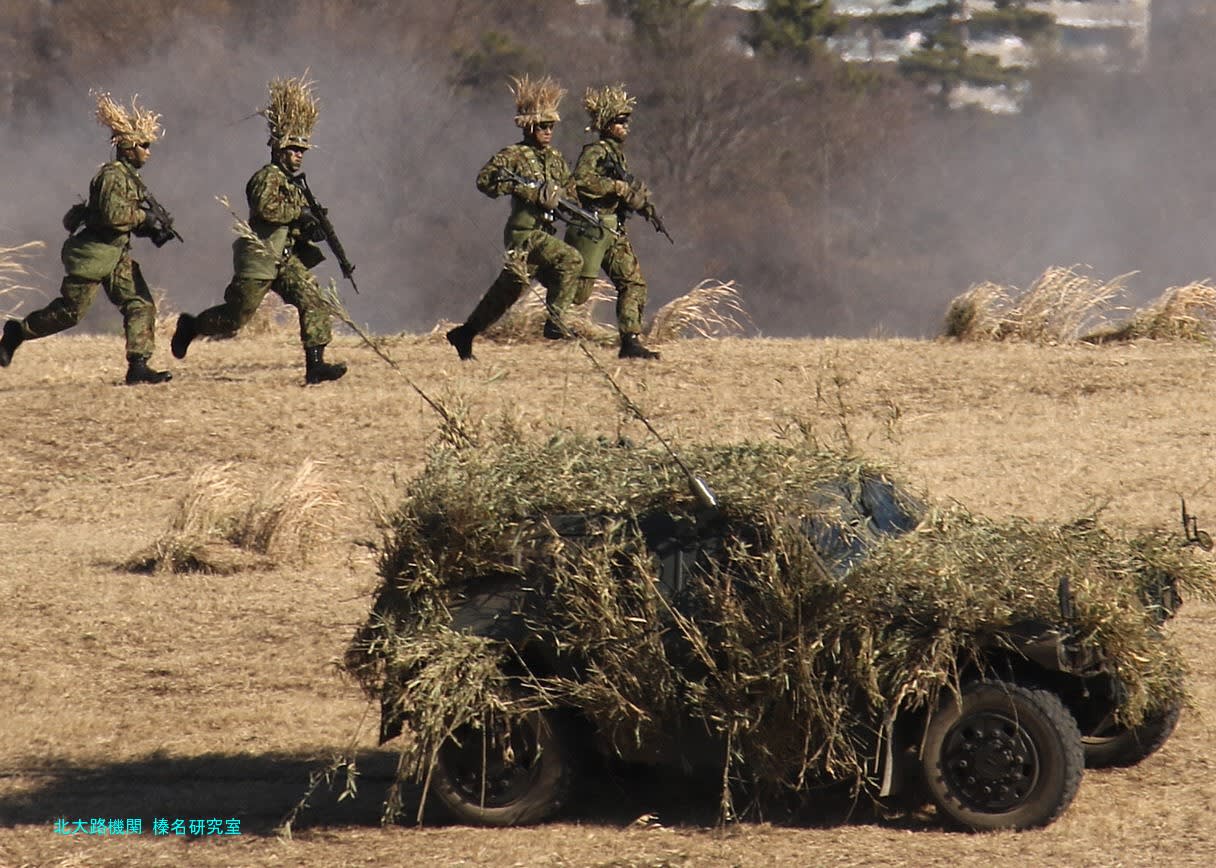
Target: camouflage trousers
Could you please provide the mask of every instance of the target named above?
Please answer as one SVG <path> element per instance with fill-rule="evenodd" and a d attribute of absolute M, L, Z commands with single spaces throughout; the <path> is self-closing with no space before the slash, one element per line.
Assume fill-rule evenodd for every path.
<path fill-rule="evenodd" d="M 583 259 L 576 249 L 541 229 L 509 233 L 507 263 L 464 324 L 479 334 L 499 319 L 525 292 L 534 277 L 546 290 L 546 304 L 553 317 L 560 318 L 574 300 Z"/>
<path fill-rule="evenodd" d="M 23 334 L 26 339 L 42 338 L 65 330 L 78 324 L 90 308 L 99 288 L 104 288 L 107 297 L 120 311 L 123 317 L 127 355 L 147 358 L 152 355 L 155 340 L 156 306 L 138 263 L 133 261 L 125 251 L 112 272 L 100 281 L 67 274 L 61 283 L 60 296 L 41 309 L 29 313 L 22 322 Z"/>
<path fill-rule="evenodd" d="M 617 291 L 616 314 L 620 334 L 641 333 L 643 314 L 648 294 L 648 288 L 628 236 L 623 232 L 605 251 L 602 262 L 602 269 Z M 584 269 L 574 300 L 574 304 L 583 304 L 589 299 L 593 291 L 595 276 L 587 276 Z"/>
<path fill-rule="evenodd" d="M 274 291 L 285 302 L 297 308 L 301 340 L 305 348 L 324 346 L 331 342 L 331 315 L 321 298 L 319 287 L 314 277 L 295 256 L 290 256 L 279 269 L 278 277 L 271 279 L 244 278 L 236 275 L 225 289 L 223 303 L 203 311 L 196 318 L 195 327 L 199 336 L 233 335 L 247 324 L 259 307 L 268 291 Z"/>

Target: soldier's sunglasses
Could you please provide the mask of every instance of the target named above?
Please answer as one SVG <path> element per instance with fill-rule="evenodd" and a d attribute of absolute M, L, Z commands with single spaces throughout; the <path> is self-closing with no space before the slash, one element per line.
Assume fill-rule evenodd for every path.
<path fill-rule="evenodd" d="M 142 142 L 134 144 L 134 147 L 143 150 L 149 150 L 151 143 L 149 142 Z"/>
<path fill-rule="evenodd" d="M 553 130 L 555 127 L 555 122 L 540 122 L 535 125 L 535 129 L 542 130 Z"/>
<path fill-rule="evenodd" d="M 609 125 L 630 125 L 632 119 L 627 115 L 624 115 L 613 118 Z"/>

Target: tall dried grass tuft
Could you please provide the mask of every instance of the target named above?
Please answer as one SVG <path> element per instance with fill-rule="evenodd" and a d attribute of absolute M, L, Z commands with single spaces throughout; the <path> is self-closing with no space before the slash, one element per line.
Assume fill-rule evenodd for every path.
<path fill-rule="evenodd" d="M 547 308 L 542 289 L 534 285 L 503 317 L 485 332 L 484 338 L 507 343 L 541 342 L 543 325 L 547 317 Z M 616 340 L 617 329 L 596 319 L 597 308 L 614 298 L 612 287 L 608 282 L 601 279 L 596 281 L 592 294 L 584 304 L 571 306 L 562 317 L 565 325 L 581 337 L 594 343 L 608 345 Z"/>
<path fill-rule="evenodd" d="M 12 247 L 0 247 L 0 316 L 10 317 L 15 316 L 22 306 L 22 299 L 17 295 L 28 292 L 35 293 L 42 292 L 24 282 L 31 276 L 27 262 L 28 258 L 45 248 L 45 243 L 40 241 L 32 241 Z"/>
<path fill-rule="evenodd" d="M 687 338 L 716 338 L 743 333 L 754 328 L 754 324 L 744 308 L 740 294 L 733 281 L 723 283 L 715 280 L 703 280 L 687 293 L 672 300 L 658 310 L 646 332 L 646 337 L 655 342 L 661 342 Z"/>
<path fill-rule="evenodd" d="M 314 461 L 305 461 L 290 480 L 275 482 L 248 503 L 244 488 L 234 479 L 236 470 L 233 464 L 208 465 L 194 473 L 175 507 L 166 530 L 152 545 L 128 559 L 122 566 L 132 572 L 171 573 L 198 572 L 216 574 L 228 574 L 283 562 L 307 563 L 325 538 L 342 505 L 335 492 L 321 481 Z"/>
<path fill-rule="evenodd" d="M 205 465 L 194 473 L 172 512 L 166 532 L 152 543 L 149 548 L 133 556 L 122 565 L 132 572 L 177 573 L 186 572 L 225 573 L 234 571 L 234 563 L 224 554 L 233 506 L 241 490 L 231 479 L 232 464 Z"/>
<path fill-rule="evenodd" d="M 1131 275 L 1123 275 L 1106 282 L 1078 273 L 1074 268 L 1054 267 L 1047 270 L 1024 291 L 988 283 L 979 284 L 953 300 L 947 311 L 944 332 L 946 337 L 969 341 L 1021 341 L 1045 344 L 1063 344 L 1077 341 L 1100 320 L 1112 301 L 1124 292 L 1124 281 Z"/>
<path fill-rule="evenodd" d="M 698 338 L 718 338 L 756 330 L 754 324 L 744 308 L 739 291 L 732 281 L 703 280 L 684 295 L 674 299 L 658 310 L 645 332 L 645 337 L 656 342 Z M 615 323 L 615 290 L 610 282 L 601 278 L 596 280 L 592 294 L 584 304 L 571 306 L 564 316 L 564 323 L 586 341 L 603 346 L 616 345 L 618 329 Z M 484 339 L 507 343 L 533 343 L 541 341 L 547 310 L 542 290 L 535 285 L 496 323 L 484 332 Z M 438 341 L 452 324 L 445 321 L 437 324 L 431 333 Z M 601 311 L 606 305 L 611 313 L 601 319 Z"/>
<path fill-rule="evenodd" d="M 1141 339 L 1164 340 L 1211 340 L 1216 334 L 1216 289 L 1206 280 L 1170 288 L 1146 307 L 1135 311 L 1127 322 L 1089 334 L 1083 339 L 1092 343 L 1120 342 Z"/>
<path fill-rule="evenodd" d="M 322 480 L 318 465 L 310 459 L 302 464 L 291 480 L 274 484 L 260 494 L 246 510 L 231 533 L 230 540 L 240 547 L 281 560 L 299 563 L 307 563 L 317 543 L 328 537 L 334 521 L 343 504 L 333 487 Z"/>

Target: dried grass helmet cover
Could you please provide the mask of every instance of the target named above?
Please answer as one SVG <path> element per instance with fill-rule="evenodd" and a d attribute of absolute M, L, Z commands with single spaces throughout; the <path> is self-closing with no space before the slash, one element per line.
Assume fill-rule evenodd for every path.
<path fill-rule="evenodd" d="M 549 75 L 535 80 L 526 75 L 511 78 L 510 89 L 515 98 L 516 112 L 514 123 L 522 129 L 527 130 L 541 123 L 560 121 L 558 107 L 566 92 Z"/>
<path fill-rule="evenodd" d="M 118 148 L 129 148 L 140 143 L 150 143 L 158 140 L 163 131 L 159 122 L 162 115 L 138 106 L 138 95 L 133 96 L 129 109 L 115 101 L 109 93 L 95 90 L 90 92 L 96 101 L 95 117 L 99 124 L 111 129 L 111 143 Z"/>
<path fill-rule="evenodd" d="M 292 78 L 274 78 L 268 84 L 269 98 L 268 104 L 257 112 L 266 118 L 270 134 L 268 144 L 277 149 L 292 147 L 306 149 L 311 148 L 311 136 L 318 114 L 319 101 L 312 92 L 314 82 L 308 80 L 306 74 Z"/>
<path fill-rule="evenodd" d="M 628 95 L 623 84 L 618 84 L 595 88 L 588 88 L 585 93 L 583 105 L 590 119 L 590 124 L 587 129 L 602 132 L 606 130 L 612 120 L 619 116 L 632 114 L 636 105 L 636 99 Z"/>

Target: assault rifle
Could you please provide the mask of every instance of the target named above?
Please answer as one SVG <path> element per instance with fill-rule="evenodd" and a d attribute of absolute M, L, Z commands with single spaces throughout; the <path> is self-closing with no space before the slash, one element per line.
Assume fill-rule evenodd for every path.
<path fill-rule="evenodd" d="M 174 220 L 167 210 L 150 192 L 140 177 L 135 175 L 140 195 L 139 206 L 152 215 L 155 225 L 147 235 L 157 248 L 164 246 L 170 239 L 175 238 L 180 242 L 184 243 L 184 239 L 174 226 Z"/>
<path fill-rule="evenodd" d="M 632 185 L 636 181 L 636 176 L 628 172 L 620 160 L 613 154 L 609 152 L 603 158 L 602 165 L 606 175 L 611 178 Z M 638 212 L 657 231 L 662 234 L 674 245 L 674 240 L 665 227 L 653 204 L 648 201 Z M 628 215 L 621 215 L 622 222 Z"/>
<path fill-rule="evenodd" d="M 323 235 L 325 240 L 338 262 L 343 277 L 350 281 L 352 287 L 357 294 L 359 290 L 353 276 L 355 265 L 350 262 L 331 222 L 328 217 L 328 210 L 320 205 L 310 188 L 304 173 L 300 173 L 292 177 L 292 181 L 302 192 L 306 200 L 309 210 Z"/>
<path fill-rule="evenodd" d="M 604 224 L 599 214 L 582 206 L 575 201 L 563 197 L 559 199 L 557 204 L 551 213 L 568 224 L 575 223 L 581 223 L 618 237 L 620 232 Z M 501 180 L 512 181 L 515 185 L 536 189 L 542 186 L 543 180 L 526 178 L 509 169 L 499 168 L 497 177 Z"/>

